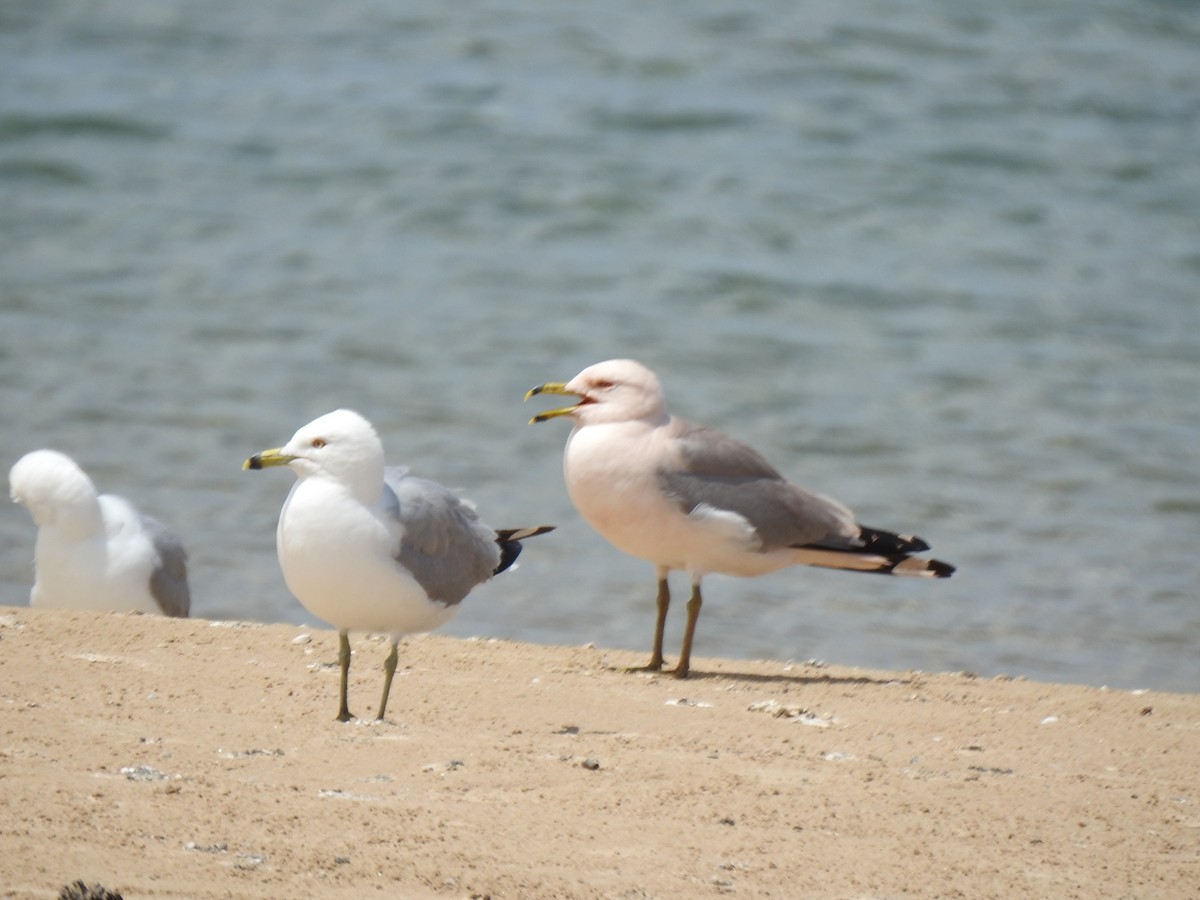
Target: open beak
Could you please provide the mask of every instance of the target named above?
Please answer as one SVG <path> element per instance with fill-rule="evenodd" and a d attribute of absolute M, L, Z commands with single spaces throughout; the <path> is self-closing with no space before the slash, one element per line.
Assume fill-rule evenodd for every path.
<path fill-rule="evenodd" d="M 586 401 L 586 396 L 567 389 L 566 383 L 545 383 L 528 391 L 524 399 L 527 400 L 534 396 L 542 394 L 550 394 L 577 397 L 581 398 L 581 402 L 570 406 L 548 410 L 540 413 L 530 419 L 529 424 L 540 423 L 554 418 L 571 415 Z"/>
<path fill-rule="evenodd" d="M 297 457 L 283 452 L 282 447 L 263 451 L 252 456 L 243 463 L 243 470 L 257 470 L 270 467 L 286 466 L 296 459 Z"/>

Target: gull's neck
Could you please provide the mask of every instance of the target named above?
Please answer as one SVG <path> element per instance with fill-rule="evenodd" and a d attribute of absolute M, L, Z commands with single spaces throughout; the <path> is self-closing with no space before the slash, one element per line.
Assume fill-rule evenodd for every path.
<path fill-rule="evenodd" d="M 93 491 L 84 491 L 80 490 L 68 498 L 53 504 L 53 510 L 45 524 L 55 528 L 65 538 L 72 541 L 81 541 L 95 536 L 103 531 L 103 517 L 99 500 Z"/>
<path fill-rule="evenodd" d="M 353 477 L 345 480 L 347 488 L 354 497 L 365 505 L 373 505 L 379 502 L 384 483 L 384 466 L 381 459 L 378 466 L 362 467 L 362 470 L 355 472 Z"/>
<path fill-rule="evenodd" d="M 616 410 L 609 410 L 601 406 L 584 407 L 585 412 L 577 417 L 573 427 L 575 431 L 591 426 L 607 425 L 612 426 L 625 426 L 630 429 L 652 430 L 670 425 L 673 417 L 664 405 L 658 405 L 640 414 L 623 414 Z"/>
<path fill-rule="evenodd" d="M 340 489 L 362 504 L 370 506 L 379 502 L 384 483 L 384 466 L 382 458 L 375 460 L 358 460 L 356 464 L 338 472 L 320 470 L 306 474 L 302 473 L 302 479 Z"/>

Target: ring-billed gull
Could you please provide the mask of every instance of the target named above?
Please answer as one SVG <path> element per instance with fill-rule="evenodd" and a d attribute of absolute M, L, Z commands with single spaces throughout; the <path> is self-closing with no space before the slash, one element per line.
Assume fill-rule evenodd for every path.
<path fill-rule="evenodd" d="M 429 631 L 454 617 L 462 600 L 476 586 L 512 565 L 521 550 L 520 540 L 553 530 L 550 526 L 495 531 L 482 524 L 473 508 L 442 485 L 409 475 L 406 468 L 385 466 L 383 446 L 373 426 L 357 412 L 343 409 L 324 415 L 299 429 L 285 446 L 256 454 L 244 462 L 245 470 L 287 465 L 298 477 L 282 509 L 277 530 L 277 552 L 286 585 L 308 611 L 334 625 L 339 630 L 340 700 L 338 721 L 348 721 L 347 684 L 350 659 L 349 630 L 388 633 L 392 645 L 385 663 L 385 678 L 377 719 L 383 720 L 396 665 L 399 638 L 408 633 Z"/>
<path fill-rule="evenodd" d="M 189 614 L 190 598 L 186 567 L 186 554 L 178 537 L 161 523 L 138 512 L 128 500 L 114 495 L 98 495 L 90 478 L 71 458 L 57 451 L 44 449 L 25 454 L 9 471 L 11 498 L 28 509 L 38 529 L 35 548 L 35 582 L 29 598 L 32 607 L 114 611 L 138 611 L 185 618 Z"/>
<path fill-rule="evenodd" d="M 667 577 L 674 569 L 688 572 L 692 587 L 684 638 L 675 676 L 687 677 L 695 628 L 702 602 L 700 582 L 708 572 L 752 577 L 797 564 L 896 575 L 948 577 L 955 567 L 939 561 L 911 556 L 930 548 L 919 537 L 889 533 L 857 524 L 851 511 L 840 502 L 789 483 L 754 449 L 722 433 L 670 415 L 657 375 L 633 360 L 611 360 L 591 366 L 566 383 L 548 383 L 534 388 L 525 395 L 556 394 L 580 398 L 577 404 L 537 414 L 530 424 L 568 415 L 575 421 L 564 452 L 564 479 L 573 504 L 588 523 L 617 548 L 655 564 L 658 579 L 657 614 L 653 653 L 647 669 L 661 670 L 663 633 L 670 600 Z"/>

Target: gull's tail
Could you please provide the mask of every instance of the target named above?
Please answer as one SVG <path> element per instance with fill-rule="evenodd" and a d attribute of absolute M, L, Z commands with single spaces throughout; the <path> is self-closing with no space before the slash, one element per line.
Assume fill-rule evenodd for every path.
<path fill-rule="evenodd" d="M 512 529 L 496 529 L 496 540 L 501 552 L 500 562 L 494 570 L 493 575 L 499 574 L 507 569 L 514 563 L 521 552 L 522 548 L 521 540 L 547 533 L 554 530 L 556 526 L 536 526 Z"/>
<path fill-rule="evenodd" d="M 918 536 L 900 535 L 860 525 L 860 533 L 856 538 L 839 541 L 825 541 L 795 547 L 800 563 L 821 567 L 859 571 L 889 575 L 945 578 L 954 573 L 955 567 L 939 560 L 921 558 L 911 555 L 929 550 L 929 545 Z"/>

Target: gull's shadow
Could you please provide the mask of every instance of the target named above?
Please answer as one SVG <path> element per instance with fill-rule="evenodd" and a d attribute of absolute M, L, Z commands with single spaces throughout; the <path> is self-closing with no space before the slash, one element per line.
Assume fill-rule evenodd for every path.
<path fill-rule="evenodd" d="M 668 669 L 653 676 L 663 681 L 683 685 L 701 682 L 723 680 L 738 681 L 756 684 L 827 685 L 870 685 L 883 686 L 897 684 L 912 684 L 915 677 L 908 675 L 896 678 L 808 673 L 784 673 L 770 674 L 730 671 L 712 671 L 692 670 L 686 679 L 675 679 Z M 633 675 L 649 673 L 614 666 L 614 672 Z"/>

